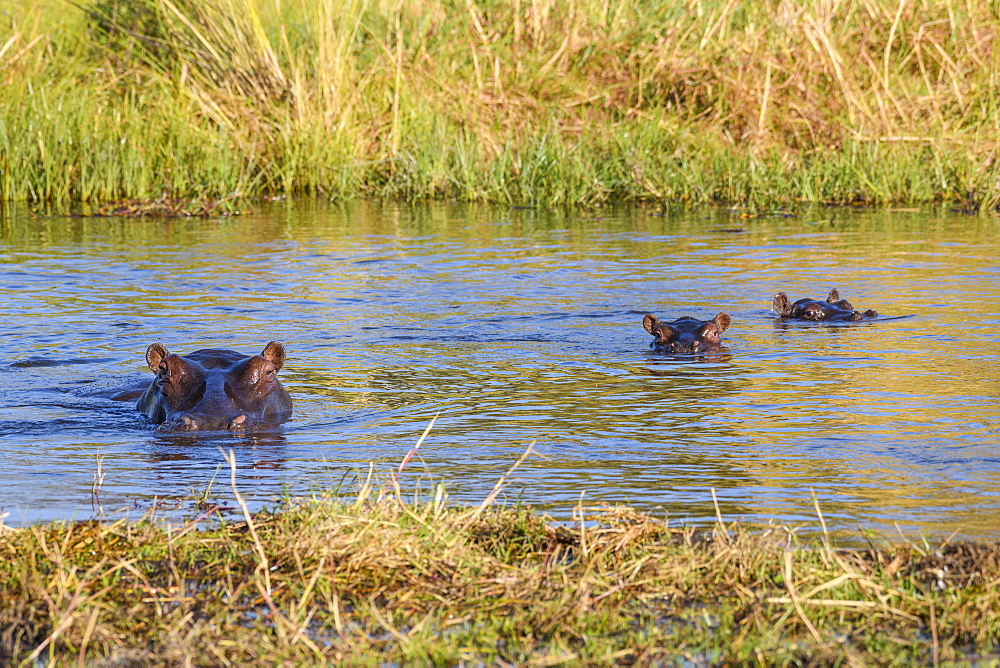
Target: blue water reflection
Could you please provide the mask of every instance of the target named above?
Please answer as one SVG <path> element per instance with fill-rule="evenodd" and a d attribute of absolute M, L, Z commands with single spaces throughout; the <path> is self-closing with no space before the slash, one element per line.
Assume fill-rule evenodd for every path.
<path fill-rule="evenodd" d="M 710 489 L 715 488 L 725 518 L 813 522 L 812 489 L 834 525 L 1000 538 L 1000 269 L 997 220 L 930 211 L 923 214 L 830 210 L 791 219 L 737 220 L 722 210 L 663 216 L 642 210 L 546 213 L 446 205 L 411 207 L 293 201 L 238 219 L 153 221 L 38 217 L 16 208 L 0 219 L 0 502 L 9 523 L 93 516 L 92 489 L 100 460 L 102 508 L 135 516 L 166 499 L 165 516 L 190 516 L 204 490 L 226 499 L 228 478 L 219 449 L 236 449 L 241 490 L 255 508 L 278 497 L 351 485 L 355 474 L 396 466 L 435 414 L 441 417 L 403 481 L 425 487 L 443 479 L 452 497 L 477 503 L 532 441 L 540 454 L 518 470 L 506 494 L 565 517 L 583 492 L 586 503 L 626 501 L 665 512 L 678 521 L 706 521 L 715 515 Z M 212 346 L 257 353 L 270 338 L 282 341 L 290 354 L 282 376 L 297 405 L 292 422 L 263 434 L 183 436 L 156 431 L 128 406 L 106 398 L 148 377 L 142 354 L 154 340 L 179 353 Z M 724 309 L 733 317 L 722 355 L 694 360 L 651 355 L 642 315 L 711 317 Z M 778 322 L 768 308 L 774 292 L 821 298 L 834 286 L 857 307 L 906 318 L 832 326 Z"/>

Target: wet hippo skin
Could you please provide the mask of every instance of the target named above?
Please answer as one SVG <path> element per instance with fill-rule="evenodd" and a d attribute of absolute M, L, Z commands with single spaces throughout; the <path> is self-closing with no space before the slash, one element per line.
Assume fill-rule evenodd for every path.
<path fill-rule="evenodd" d="M 717 314 L 712 320 L 704 321 L 691 317 L 681 317 L 669 322 L 663 322 L 650 313 L 643 318 L 643 327 L 655 337 L 650 346 L 657 352 L 680 353 L 698 353 L 718 349 L 721 345 L 721 334 L 730 327 L 731 319 L 725 312 Z"/>
<path fill-rule="evenodd" d="M 271 340 L 259 355 L 249 356 L 230 350 L 206 349 L 183 355 L 171 354 L 161 343 L 154 343 L 146 350 L 146 362 L 156 377 L 137 402 L 136 409 L 164 427 L 188 431 L 203 430 L 242 430 L 260 423 L 278 423 L 288 418 L 292 410 L 292 400 L 276 376 L 285 362 L 285 349 L 280 343 Z"/>
<path fill-rule="evenodd" d="M 824 302 L 808 298 L 800 299 L 792 303 L 784 292 L 780 292 L 772 299 L 772 308 L 780 317 L 813 321 L 858 321 L 868 318 L 878 317 L 878 313 L 872 309 L 862 312 L 855 310 L 850 302 L 840 299 L 838 290 L 832 289 Z"/>

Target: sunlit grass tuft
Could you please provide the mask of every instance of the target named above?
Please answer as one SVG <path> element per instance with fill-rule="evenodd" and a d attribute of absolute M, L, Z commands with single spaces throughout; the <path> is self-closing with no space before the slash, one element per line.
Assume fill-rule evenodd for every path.
<path fill-rule="evenodd" d="M 995 655 L 1000 649 L 1000 550 L 995 544 L 949 543 L 927 548 L 912 544 L 852 549 L 834 548 L 821 522 L 813 540 L 798 539 L 796 527 L 744 527 L 732 522 L 701 530 L 670 525 L 668 518 L 625 508 L 576 508 L 573 522 L 561 525 L 524 507 L 491 507 L 492 495 L 474 508 L 451 504 L 442 484 L 424 498 L 406 499 L 394 475 L 387 480 L 364 476 L 353 495 L 324 494 L 307 500 L 291 500 L 272 511 L 250 515 L 237 488 L 236 460 L 230 460 L 232 491 L 246 521 L 203 526 L 215 505 L 180 527 L 156 521 L 76 522 L 4 530 L 0 535 L 0 660 L 7 662 L 173 664 L 187 662 L 264 665 L 279 663 L 557 663 L 561 662 L 830 663 L 940 663 Z"/>

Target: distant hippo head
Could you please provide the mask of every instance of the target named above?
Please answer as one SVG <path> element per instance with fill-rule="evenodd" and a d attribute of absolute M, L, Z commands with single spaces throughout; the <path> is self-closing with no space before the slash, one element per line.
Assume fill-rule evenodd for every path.
<path fill-rule="evenodd" d="M 724 311 L 708 322 L 685 316 L 669 322 L 662 322 L 650 313 L 643 318 L 643 327 L 655 337 L 650 346 L 657 352 L 680 353 L 698 353 L 718 349 L 721 344 L 721 335 L 730 325 L 732 319 Z"/>
<path fill-rule="evenodd" d="M 772 299 L 772 308 L 780 317 L 816 321 L 859 321 L 864 319 L 877 317 L 878 313 L 873 310 L 862 312 L 855 310 L 851 303 L 846 300 L 841 300 L 837 289 L 832 289 L 825 301 L 804 298 L 791 303 L 784 292 L 780 292 Z"/>
<path fill-rule="evenodd" d="M 146 351 L 147 365 L 157 375 L 137 403 L 137 409 L 153 421 L 166 427 L 189 431 L 200 430 L 240 430 L 261 422 L 279 422 L 291 415 L 292 405 L 290 397 L 276 377 L 285 360 L 285 350 L 280 343 L 272 341 L 267 344 L 260 355 L 249 356 L 230 350 L 204 349 L 183 356 L 169 353 L 161 343 L 153 343 Z"/>

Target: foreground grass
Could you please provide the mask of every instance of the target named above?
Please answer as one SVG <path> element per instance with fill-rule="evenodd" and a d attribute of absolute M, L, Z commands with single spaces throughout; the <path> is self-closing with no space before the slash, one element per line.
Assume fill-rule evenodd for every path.
<path fill-rule="evenodd" d="M 1000 94 L 995 75 L 1000 57 L 1000 17 L 991 3 L 866 1 L 862 2 L 689 0 L 421 0 L 403 3 L 392 0 L 92 0 L 80 7 L 62 0 L 0 1 L 0 198 L 61 201 L 277 193 L 318 193 L 333 197 L 456 198 L 517 204 L 553 205 L 639 199 L 667 202 L 730 201 L 758 210 L 804 201 L 877 203 L 947 200 L 969 209 L 994 208 L 1000 201 Z"/>
<path fill-rule="evenodd" d="M 663 519 L 625 508 L 608 509 L 565 527 L 523 508 L 455 507 L 439 485 L 432 500 L 407 502 L 397 492 L 377 495 L 368 484 L 351 500 L 329 496 L 294 502 L 236 523 L 204 529 L 147 522 L 85 522 L 39 526 L 0 533 L 0 662 L 96 665 L 339 663 L 361 664 L 457 662 L 551 665 L 582 662 L 632 664 L 665 663 L 933 663 L 993 656 L 1000 650 L 1000 546 L 960 543 L 923 548 L 911 544 L 860 549 L 833 549 L 825 539 L 801 543 L 790 530 L 716 526 L 711 532 L 669 527 Z"/>

